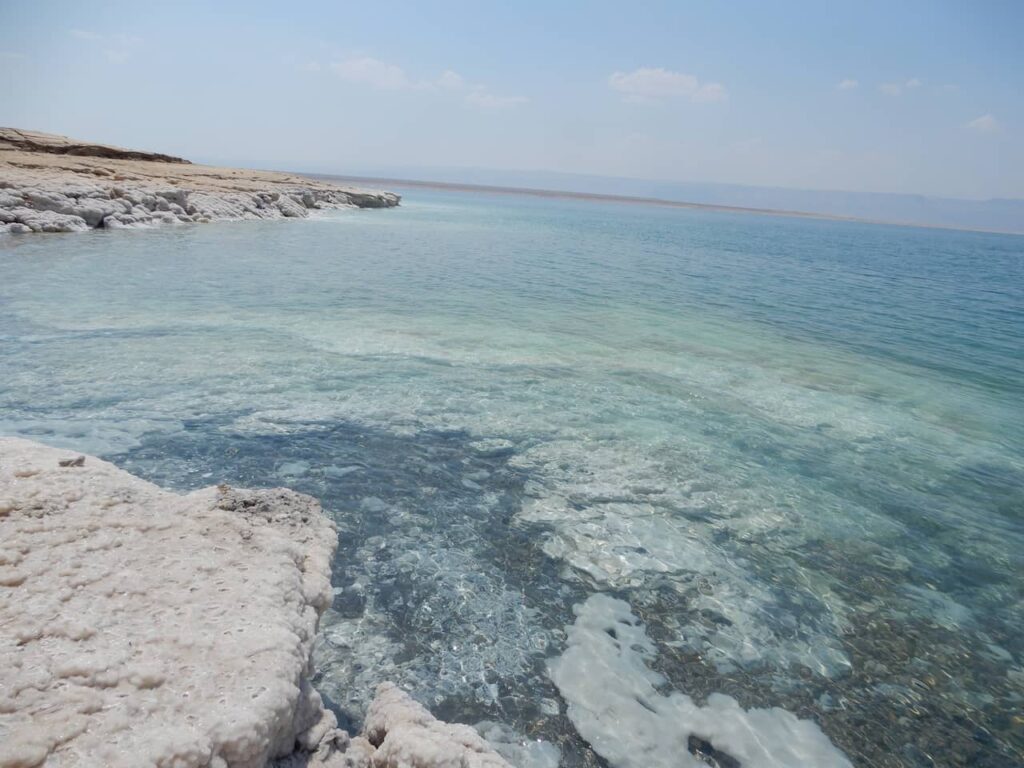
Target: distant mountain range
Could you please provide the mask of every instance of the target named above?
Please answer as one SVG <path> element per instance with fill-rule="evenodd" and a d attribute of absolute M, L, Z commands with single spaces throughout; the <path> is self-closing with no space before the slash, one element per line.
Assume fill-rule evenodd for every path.
<path fill-rule="evenodd" d="M 912 224 L 1024 234 L 1024 199 L 973 200 L 906 194 L 793 189 L 726 184 L 660 181 L 563 173 L 451 168 L 380 168 L 359 170 L 358 176 L 453 184 L 463 184 L 591 194 L 650 198 L 697 204 L 808 213 L 894 223 Z"/>

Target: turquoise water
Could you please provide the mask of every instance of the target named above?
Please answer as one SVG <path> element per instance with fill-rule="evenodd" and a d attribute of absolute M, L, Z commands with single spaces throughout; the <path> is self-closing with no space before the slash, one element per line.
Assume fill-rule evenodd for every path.
<path fill-rule="evenodd" d="M 701 700 L 725 692 L 745 707 L 782 707 L 814 721 L 857 766 L 1024 765 L 1024 237 L 557 200 L 409 190 L 398 210 L 330 213 L 307 221 L 257 222 L 0 239 L 0 431 L 92 452 L 164 485 L 185 489 L 220 482 L 288 486 L 316 495 L 340 524 L 334 600 L 318 650 L 319 686 L 342 717 L 357 725 L 374 682 L 394 678 L 440 715 L 472 723 L 486 718 L 558 745 L 564 765 L 606 764 L 576 732 L 546 666 L 564 651 L 575 607 L 597 592 L 623 599 L 645 625 L 665 687 Z"/>

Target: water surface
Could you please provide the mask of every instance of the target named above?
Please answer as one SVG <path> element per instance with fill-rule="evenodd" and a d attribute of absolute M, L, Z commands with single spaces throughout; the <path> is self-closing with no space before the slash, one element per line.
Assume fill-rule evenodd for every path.
<path fill-rule="evenodd" d="M 560 746 L 563 765 L 605 764 L 577 734 L 546 666 L 565 651 L 574 608 L 600 592 L 626 601 L 654 644 L 647 663 L 663 676 L 663 687 L 703 700 L 716 691 L 734 696 L 744 708 L 780 706 L 815 722 L 857 766 L 1022 765 L 1024 675 L 1024 237 L 550 199 L 414 190 L 398 210 L 339 212 L 304 221 L 256 222 L 0 239 L 0 430 L 98 454 L 139 475 L 182 490 L 224 481 L 255 486 L 285 485 L 316 495 L 340 525 L 334 601 L 317 653 L 320 687 L 343 718 L 356 727 L 376 681 L 396 679 L 441 716 L 472 723 L 486 718 Z"/>

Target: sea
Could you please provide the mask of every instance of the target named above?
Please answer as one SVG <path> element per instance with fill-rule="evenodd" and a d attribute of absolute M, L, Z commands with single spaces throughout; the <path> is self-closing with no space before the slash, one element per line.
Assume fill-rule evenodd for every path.
<path fill-rule="evenodd" d="M 848 766 L 1024 766 L 1024 239 L 1020 236 L 512 194 L 409 188 L 399 209 L 326 211 L 306 220 L 259 221 L 0 238 L 0 432 L 91 453 L 163 486 L 185 491 L 223 482 L 252 487 L 287 486 L 315 496 L 339 526 L 333 598 L 315 651 L 316 685 L 343 725 L 357 731 L 376 683 L 394 681 L 441 718 L 477 726 L 517 768 Z"/>

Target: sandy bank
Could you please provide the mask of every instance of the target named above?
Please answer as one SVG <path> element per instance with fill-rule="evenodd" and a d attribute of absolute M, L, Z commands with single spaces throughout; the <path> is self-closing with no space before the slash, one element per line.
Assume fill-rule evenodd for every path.
<path fill-rule="evenodd" d="M 509 768 L 471 727 L 441 723 L 394 686 L 382 685 L 366 717 L 365 735 L 353 738 L 340 729 L 310 683 L 310 654 L 319 618 L 331 601 L 330 565 L 337 542 L 336 529 L 313 498 L 283 489 L 249 491 L 220 486 L 182 495 L 166 492 L 105 462 L 17 438 L 0 438 L 0 767 L 9 768 L 39 766 L 321 766 L 353 768 L 454 765 Z"/>
<path fill-rule="evenodd" d="M 361 190 L 285 173 L 202 166 L 171 156 L 78 141 L 48 134 L 0 127 L 0 233 L 63 232 L 100 228 L 134 227 L 238 219 L 303 218 L 316 209 L 393 207 L 400 203 L 399 196 L 389 192 Z"/>

